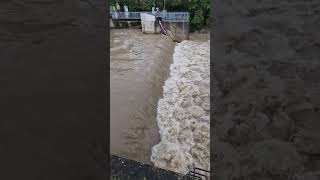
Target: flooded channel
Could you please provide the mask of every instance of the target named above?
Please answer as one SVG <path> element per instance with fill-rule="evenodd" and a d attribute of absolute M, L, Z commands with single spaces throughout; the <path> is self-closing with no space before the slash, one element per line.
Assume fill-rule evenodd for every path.
<path fill-rule="evenodd" d="M 157 126 L 157 108 L 158 100 L 163 96 L 163 86 L 165 81 L 169 75 L 169 68 L 172 61 L 175 44 L 172 40 L 165 36 L 158 34 L 143 34 L 140 29 L 113 29 L 110 33 L 111 58 L 110 69 L 110 89 L 111 103 L 110 111 L 111 115 L 110 126 L 110 149 L 112 154 L 146 163 L 151 164 L 150 158 L 152 147 L 159 142 L 159 130 Z"/>

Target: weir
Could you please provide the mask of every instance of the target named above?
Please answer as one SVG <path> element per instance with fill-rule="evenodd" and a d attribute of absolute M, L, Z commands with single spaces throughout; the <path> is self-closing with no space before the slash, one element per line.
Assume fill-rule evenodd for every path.
<path fill-rule="evenodd" d="M 168 12 L 164 11 L 162 12 L 153 13 L 151 12 L 110 12 L 111 17 L 113 21 L 110 21 L 110 27 L 116 28 L 121 26 L 119 25 L 124 23 L 126 27 L 128 25 L 125 23 L 136 22 L 140 22 L 141 26 L 142 32 L 147 33 L 161 33 L 168 36 L 175 41 L 179 42 L 183 40 L 189 40 L 189 20 L 190 16 L 188 12 Z"/>
<path fill-rule="evenodd" d="M 169 78 L 170 67 L 173 62 L 174 47 L 181 45 L 189 50 L 187 52 L 179 50 L 179 53 L 191 58 L 182 61 L 189 62 L 193 59 L 197 59 L 198 64 L 204 64 L 201 59 L 209 57 L 198 58 L 199 54 L 207 54 L 199 50 L 204 49 L 208 49 L 201 46 L 197 43 L 192 46 L 185 46 L 186 41 L 178 44 L 172 42 L 169 38 L 156 34 L 143 34 L 140 29 L 111 29 L 110 34 L 111 39 L 110 46 L 110 56 L 111 60 L 110 65 L 110 97 L 110 112 L 110 152 L 114 157 L 111 164 L 112 172 L 115 180 L 126 179 L 183 179 L 182 177 L 189 177 L 197 179 L 210 179 L 206 172 L 198 168 L 209 169 L 200 165 L 195 165 L 195 168 L 188 173 L 187 171 L 181 173 L 180 175 L 163 169 L 157 168 L 151 160 L 152 151 L 152 147 L 160 142 L 159 136 L 159 127 L 157 117 L 159 104 L 158 103 L 160 98 L 164 97 L 164 93 L 165 81 Z M 179 161 L 178 169 L 186 164 Z M 163 154 L 172 154 L 168 151 L 162 153 L 158 151 Z M 180 172 L 167 166 L 175 172 Z M 195 73 L 192 71 L 188 71 L 192 74 L 191 75 Z M 193 52 L 198 52 L 193 56 Z M 171 127 L 177 127 L 172 124 Z M 205 131 L 202 127 L 201 131 Z M 157 160 L 161 161 L 161 157 Z"/>
<path fill-rule="evenodd" d="M 111 55 L 112 59 L 111 64 L 111 95 L 112 93 L 111 104 L 113 109 L 111 115 L 111 152 L 113 154 L 111 158 L 112 179 L 175 179 L 189 179 L 206 180 L 210 178 L 210 172 L 204 169 L 198 168 L 194 165 L 193 169 L 187 168 L 187 172 L 168 167 L 162 170 L 159 165 L 153 166 L 154 161 L 150 162 L 151 150 L 159 141 L 158 127 L 156 124 L 157 102 L 163 93 L 162 88 L 171 61 L 173 48 L 176 44 L 166 37 L 159 35 L 160 33 L 169 37 L 175 42 L 179 42 L 189 39 L 189 20 L 190 16 L 188 12 L 158 12 L 129 12 L 126 7 L 126 12 L 110 12 L 109 17 L 111 28 L 127 27 L 134 24 L 142 30 L 133 28 L 120 30 L 113 29 L 111 32 L 113 38 L 111 45 Z M 126 108 L 134 99 L 136 107 Z M 129 88 L 131 96 L 126 96 Z M 154 76 L 150 76 L 150 72 L 154 72 Z M 178 166 L 185 167 L 183 163 Z M 120 91 L 125 88 L 127 91 Z M 127 34 L 133 32 L 137 34 Z M 161 157 L 157 159 L 161 161 Z M 145 79 L 142 77 L 149 77 Z"/>

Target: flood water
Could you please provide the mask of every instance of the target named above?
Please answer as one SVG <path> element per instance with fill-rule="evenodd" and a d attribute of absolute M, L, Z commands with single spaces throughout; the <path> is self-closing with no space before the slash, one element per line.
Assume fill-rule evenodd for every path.
<path fill-rule="evenodd" d="M 112 154 L 146 163 L 151 164 L 150 158 L 152 147 L 159 142 L 159 132 L 156 119 L 157 115 L 157 104 L 163 93 L 162 88 L 169 75 L 169 68 L 172 61 L 172 56 L 174 51 L 175 43 L 168 37 L 158 34 L 143 34 L 140 29 L 112 29 L 110 33 L 111 58 L 110 75 L 111 104 L 110 111 L 111 115 L 110 126 L 110 145 Z"/>

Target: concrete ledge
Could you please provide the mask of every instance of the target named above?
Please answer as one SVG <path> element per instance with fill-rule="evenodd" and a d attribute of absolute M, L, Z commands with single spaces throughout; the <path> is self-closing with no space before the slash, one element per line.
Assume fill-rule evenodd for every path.
<path fill-rule="evenodd" d="M 162 169 L 157 168 L 150 165 L 131 160 L 111 155 L 111 179 L 114 180 L 136 180 L 134 179 L 141 180 L 194 180 L 197 178 L 189 177 L 185 176 L 171 171 L 169 171 Z"/>

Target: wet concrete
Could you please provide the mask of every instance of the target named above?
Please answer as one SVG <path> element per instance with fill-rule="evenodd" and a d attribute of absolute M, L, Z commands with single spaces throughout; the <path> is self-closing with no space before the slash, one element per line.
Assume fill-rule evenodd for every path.
<path fill-rule="evenodd" d="M 110 33 L 111 60 L 110 71 L 110 94 L 111 98 L 110 105 L 111 118 L 110 125 L 110 149 L 112 154 L 150 164 L 151 148 L 159 142 L 159 136 L 156 118 L 158 100 L 162 95 L 162 87 L 169 74 L 169 67 L 172 62 L 172 56 L 175 44 L 170 38 L 159 34 L 143 34 L 140 29 L 113 29 Z"/>
<path fill-rule="evenodd" d="M 124 158 L 115 156 L 111 156 L 111 179 L 114 180 L 130 180 L 128 179 L 135 180 L 165 180 L 163 179 L 170 180 L 194 180 L 199 179 L 194 177 L 183 175 L 185 174 L 180 174 L 151 166 L 147 164 L 142 163 Z"/>

